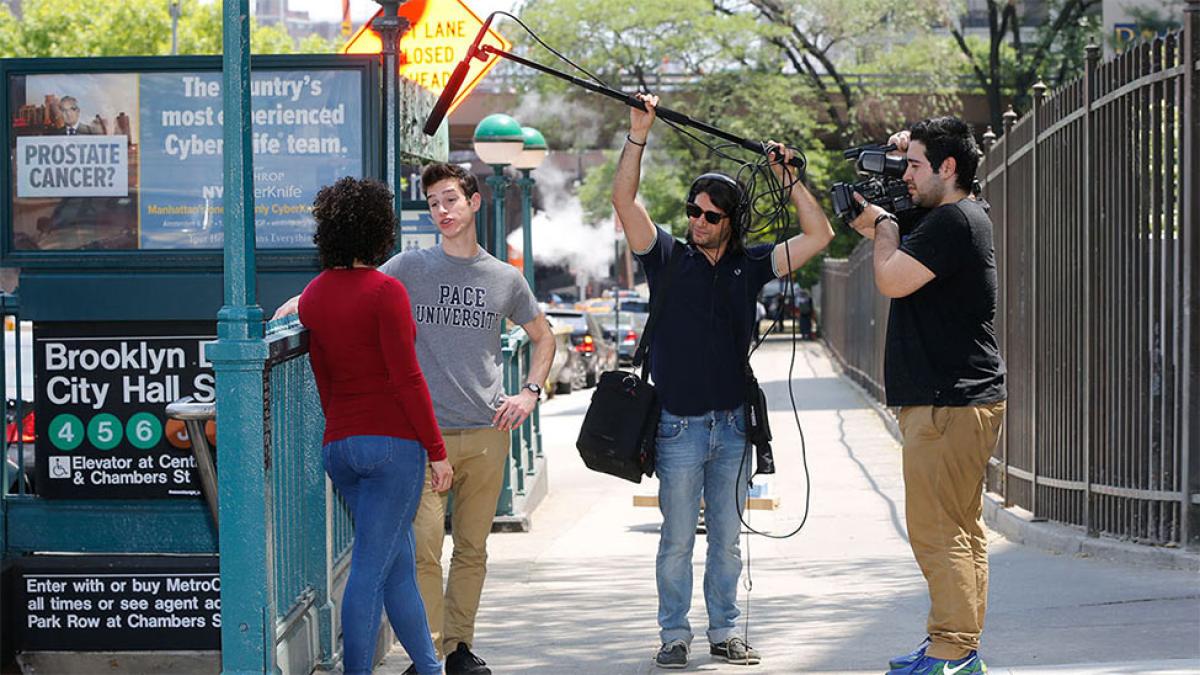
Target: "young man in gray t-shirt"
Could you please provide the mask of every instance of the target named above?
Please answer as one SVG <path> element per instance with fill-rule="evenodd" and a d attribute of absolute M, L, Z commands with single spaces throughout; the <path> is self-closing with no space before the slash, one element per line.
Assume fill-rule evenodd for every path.
<path fill-rule="evenodd" d="M 482 200 L 475 177 L 457 165 L 436 163 L 426 167 L 421 176 L 431 215 L 443 238 L 438 247 L 403 252 L 388 260 L 379 270 L 402 281 L 408 292 L 417 329 L 417 358 L 429 389 L 454 474 L 452 523 L 453 549 L 448 579 L 443 587 L 442 553 L 447 495 L 433 492 L 428 480 L 414 523 L 418 580 L 436 650 L 445 660 L 447 675 L 488 675 L 491 671 L 472 651 L 475 619 L 486 571 L 486 547 L 509 455 L 510 431 L 520 426 L 537 405 L 555 351 L 555 339 L 527 283 L 516 268 L 491 256 L 479 246 L 474 222 Z M 519 394 L 506 397 L 503 390 L 501 335 L 505 318 L 523 327 L 533 343 L 533 354 L 527 380 Z M 277 318 L 293 311 L 291 300 L 276 312 Z"/>
<path fill-rule="evenodd" d="M 452 531 L 454 545 L 448 578 L 443 588 L 441 563 L 446 498 L 427 487 L 414 522 L 419 583 L 436 648 L 446 656 L 446 672 L 480 675 L 489 671 L 470 650 L 474 636 L 474 625 L 486 569 L 486 540 L 491 528 L 509 454 L 510 430 L 520 425 L 536 406 L 556 348 L 553 335 L 527 283 L 516 268 L 489 255 L 478 244 L 475 223 L 481 200 L 475 177 L 455 164 L 432 164 L 423 169 L 422 182 L 432 217 L 442 236 L 441 246 L 398 254 L 379 268 L 400 280 L 408 289 L 417 326 L 417 356 L 433 399 L 436 416 L 447 444 L 448 457 L 454 469 Z M 524 328 L 535 345 L 527 381 L 519 394 L 506 398 L 502 387 L 501 334 L 506 317 Z"/>

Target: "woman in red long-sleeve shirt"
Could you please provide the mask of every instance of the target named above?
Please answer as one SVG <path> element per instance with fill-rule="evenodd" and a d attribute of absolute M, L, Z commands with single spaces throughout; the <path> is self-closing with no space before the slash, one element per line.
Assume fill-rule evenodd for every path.
<path fill-rule="evenodd" d="M 393 630 L 421 675 L 441 673 L 416 581 L 412 524 L 423 487 L 426 462 L 432 467 L 434 490 L 443 491 L 451 485 L 452 472 L 434 415 L 431 399 L 416 357 L 414 323 L 407 291 L 400 282 L 374 269 L 391 253 L 397 221 L 392 205 L 394 196 L 382 182 L 346 177 L 318 192 L 313 212 L 317 225 L 314 237 L 323 270 L 305 289 L 299 300 L 300 321 L 309 329 L 311 362 L 325 416 L 323 459 L 328 475 L 353 512 L 356 536 L 342 608 L 345 673 L 370 673 L 381 608 L 385 608 Z"/>

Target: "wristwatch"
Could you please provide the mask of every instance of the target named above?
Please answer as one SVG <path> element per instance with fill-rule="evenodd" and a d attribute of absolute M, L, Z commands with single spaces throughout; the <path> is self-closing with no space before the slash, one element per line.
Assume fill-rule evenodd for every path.
<path fill-rule="evenodd" d="M 542 395 L 543 389 L 541 386 L 535 383 L 528 383 L 524 385 L 523 389 L 528 390 L 535 394 L 536 397 L 540 399 Z"/>

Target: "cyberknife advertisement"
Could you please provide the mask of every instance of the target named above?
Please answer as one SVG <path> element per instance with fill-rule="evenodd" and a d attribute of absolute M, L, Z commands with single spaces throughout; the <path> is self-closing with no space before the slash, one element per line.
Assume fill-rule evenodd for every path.
<path fill-rule="evenodd" d="M 11 74 L 6 78 L 9 111 L 11 252 L 220 249 L 224 242 L 222 80 L 219 71 L 156 70 L 143 72 L 97 73 Z M 258 248 L 302 249 L 313 248 L 311 205 L 318 190 L 344 176 L 362 177 L 364 164 L 364 72 L 357 69 L 256 69 L 251 78 L 254 216 Z"/>

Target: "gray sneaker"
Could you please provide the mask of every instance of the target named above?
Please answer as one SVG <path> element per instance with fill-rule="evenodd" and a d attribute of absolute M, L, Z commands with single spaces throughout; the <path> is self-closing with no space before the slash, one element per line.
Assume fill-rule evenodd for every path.
<path fill-rule="evenodd" d="M 723 642 L 714 644 L 710 643 L 710 655 L 714 656 L 736 665 L 758 665 L 761 660 L 757 652 L 752 648 L 740 637 L 732 636 Z"/>
<path fill-rule="evenodd" d="M 659 668 L 670 669 L 683 669 L 687 667 L 688 663 L 688 646 L 686 642 L 682 640 L 674 640 L 663 644 L 655 657 L 655 663 Z"/>

